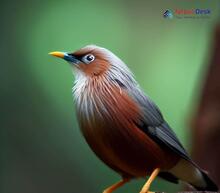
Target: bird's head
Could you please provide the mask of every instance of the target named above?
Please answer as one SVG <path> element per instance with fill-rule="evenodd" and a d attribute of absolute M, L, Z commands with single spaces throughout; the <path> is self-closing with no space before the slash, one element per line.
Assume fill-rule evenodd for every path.
<path fill-rule="evenodd" d="M 110 51 L 104 48 L 93 45 L 89 45 L 87 46 L 82 48 L 74 52 L 52 52 L 48 54 L 61 58 L 65 60 L 73 66 L 76 70 L 76 78 L 84 76 L 83 77 L 90 80 L 94 79 L 98 80 L 100 76 L 104 80 L 112 81 L 113 83 L 118 84 L 124 85 L 134 83 L 135 81 L 131 72 L 122 60 L 120 59 L 114 54 Z"/>
<path fill-rule="evenodd" d="M 93 77 L 94 76 L 98 76 L 103 74 L 107 72 L 110 66 L 110 64 L 106 57 L 106 55 L 104 51 L 104 49 L 99 48 L 95 46 L 87 46 L 85 47 L 80 49 L 74 52 L 66 53 L 68 52 L 51 52 L 50 54 L 54 56 L 62 58 L 67 61 L 71 64 L 81 72 L 85 74 L 85 76 Z"/>

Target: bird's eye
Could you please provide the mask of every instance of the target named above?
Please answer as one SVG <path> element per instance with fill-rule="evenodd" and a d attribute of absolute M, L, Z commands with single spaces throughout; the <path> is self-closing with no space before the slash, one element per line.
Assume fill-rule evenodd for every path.
<path fill-rule="evenodd" d="M 85 55 L 82 59 L 83 62 L 87 64 L 91 63 L 93 60 L 94 62 L 95 56 L 91 54 L 87 54 L 89 55 Z"/>

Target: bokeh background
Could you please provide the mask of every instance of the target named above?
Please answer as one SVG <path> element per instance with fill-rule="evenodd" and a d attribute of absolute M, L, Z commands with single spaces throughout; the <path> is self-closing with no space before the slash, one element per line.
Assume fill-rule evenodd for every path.
<path fill-rule="evenodd" d="M 71 91 L 74 79 L 70 66 L 65 62 L 49 56 L 48 52 L 57 50 L 62 51 L 73 51 L 88 44 L 96 44 L 108 48 L 124 60 L 132 70 L 143 89 L 158 105 L 186 148 L 190 153 L 192 148 L 190 121 L 197 108 L 201 88 L 212 51 L 213 38 L 213 31 L 220 18 L 220 4 L 218 0 L 179 1 L 169 0 L 133 1 L 119 0 L 103 1 L 95 0 L 91 1 L 57 0 L 52 1 L 34 0 L 7 1 L 1 0 L 0 13 L 1 18 L 0 71 L 0 110 L 0 193 L 7 193 L 95 193 L 100 192 L 109 185 L 119 180 L 119 176 L 99 161 L 88 147 L 79 130 L 75 114 L 73 99 Z M 197 19 L 164 19 L 162 15 L 165 9 L 186 9 L 200 8 L 212 10 L 209 18 Z M 153 185 L 153 189 L 171 193 L 181 189 L 181 185 L 175 185 L 158 179 Z M 133 181 L 115 192 L 138 192 L 145 181 L 141 179 Z"/>

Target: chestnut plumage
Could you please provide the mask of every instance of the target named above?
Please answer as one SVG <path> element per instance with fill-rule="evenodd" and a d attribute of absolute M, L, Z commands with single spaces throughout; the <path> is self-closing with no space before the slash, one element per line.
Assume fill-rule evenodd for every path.
<path fill-rule="evenodd" d="M 111 168 L 117 172 L 122 176 L 122 181 L 108 188 L 104 192 L 109 193 L 133 178 L 144 177 L 151 174 L 150 178 L 141 191 L 141 193 L 145 193 L 149 190 L 150 184 L 157 175 L 169 181 L 176 183 L 180 180 L 184 181 L 192 185 L 198 190 L 217 191 L 218 189 L 214 182 L 209 178 L 207 174 L 198 167 L 191 159 L 173 131 L 163 117 L 159 109 L 145 93 L 141 90 L 132 73 L 122 60 L 107 49 L 92 45 L 90 45 L 71 53 L 51 52 L 52 55 L 65 59 L 73 66 L 75 74 L 75 83 L 73 89 L 78 119 L 81 130 L 87 142 L 96 155 Z"/>

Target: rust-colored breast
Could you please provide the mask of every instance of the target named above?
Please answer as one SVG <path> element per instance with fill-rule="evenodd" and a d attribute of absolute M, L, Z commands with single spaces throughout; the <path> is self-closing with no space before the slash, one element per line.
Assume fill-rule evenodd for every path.
<path fill-rule="evenodd" d="M 99 89 L 99 95 L 93 96 L 94 104 L 90 119 L 86 118 L 86 116 L 79 107 L 78 112 L 78 116 L 82 132 L 91 148 L 102 161 L 124 176 L 142 177 L 149 174 L 157 167 L 165 170 L 174 166 L 178 160 L 178 157 L 165 147 L 162 147 L 156 143 L 137 127 L 136 124 L 141 116 L 141 112 L 138 106 L 132 98 L 127 95 L 126 91 L 116 87 L 107 88 L 102 90 Z"/>

